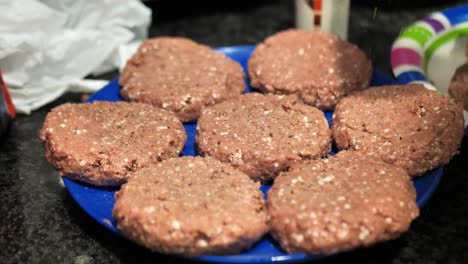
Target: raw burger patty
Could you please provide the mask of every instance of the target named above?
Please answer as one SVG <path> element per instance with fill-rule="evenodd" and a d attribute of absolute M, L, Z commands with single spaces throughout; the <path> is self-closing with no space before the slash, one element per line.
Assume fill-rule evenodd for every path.
<path fill-rule="evenodd" d="M 61 174 L 70 178 L 96 185 L 119 185 L 127 179 L 129 173 L 138 169 L 169 158 L 178 156 L 185 142 L 186 136 L 181 122 L 171 113 L 145 104 L 120 102 L 116 103 L 106 102 L 96 102 L 81 104 L 64 104 L 52 109 L 47 116 L 40 134 L 40 139 L 45 148 L 47 160 L 52 163 Z"/>
<path fill-rule="evenodd" d="M 351 152 L 343 151 L 328 159 L 308 161 L 293 167 L 288 172 L 280 174 L 268 194 L 268 208 L 270 215 L 271 234 L 287 252 L 304 252 L 310 254 L 330 254 L 351 249 L 362 246 L 368 246 L 380 241 L 396 238 L 408 229 L 412 220 L 418 216 L 419 212 L 416 202 L 416 194 L 413 184 L 405 170 L 395 166 L 377 162 L 357 152 Z"/>
<path fill-rule="evenodd" d="M 372 69 L 371 62 L 359 48 L 352 44 L 340 39 L 334 35 L 318 31 L 292 30 L 287 30 L 269 37 L 262 43 L 257 46 L 248 63 L 251 85 L 265 92 L 280 94 L 295 94 L 302 98 L 306 103 L 324 110 L 332 110 L 339 100 L 353 91 L 367 89 L 371 77 Z"/>
<path fill-rule="evenodd" d="M 323 112 L 311 106 L 307 105 L 292 97 L 282 97 L 274 95 L 264 95 L 257 93 L 250 93 L 233 100 L 227 101 L 206 109 L 203 113 L 198 123 L 196 140 L 198 148 L 200 154 L 213 157 L 221 161 L 226 162 L 246 173 L 254 180 L 268 181 L 272 179 L 281 171 L 285 170 L 292 164 L 301 160 L 316 159 L 327 155 L 331 146 L 331 133 Z"/>
<path fill-rule="evenodd" d="M 380 158 L 382 161 L 402 167 L 412 176 L 421 175 L 437 167 L 448 163 L 452 156 L 456 154 L 463 137 L 463 112 L 461 107 L 452 99 L 425 88 L 421 85 L 414 84 L 401 86 L 385 86 L 366 90 L 352 95 L 342 100 L 337 106 L 334 113 L 332 129 L 335 142 L 339 149 L 348 149 L 355 150 L 367 155 Z"/>
<path fill-rule="evenodd" d="M 204 107 L 238 96 L 245 90 L 244 75 L 242 67 L 237 63 L 220 53 L 213 51 L 210 47 L 196 43 L 188 39 L 171 37 L 161 37 L 144 41 L 138 50 L 128 62 L 122 72 L 119 82 L 122 87 L 121 96 L 127 100 L 146 103 L 174 112 L 180 120 L 184 122 L 196 120 Z"/>
<path fill-rule="evenodd" d="M 452 78 L 449 86 L 449 90 L 448 90 L 451 97 L 452 97 L 458 102 L 462 103 L 464 107 L 464 109 L 468 111 L 468 63 L 459 67 Z"/>
<path fill-rule="evenodd" d="M 183 157 L 167 160 L 136 172 L 122 188 L 116 194 L 116 201 L 113 211 L 113 215 L 117 222 L 117 226 L 125 236 L 150 249 L 158 252 L 190 255 L 213 254 L 234 254 L 248 248 L 268 231 L 267 216 L 264 199 L 259 189 L 259 184 L 252 182 L 248 176 L 226 164 L 210 158 L 192 157 Z"/>

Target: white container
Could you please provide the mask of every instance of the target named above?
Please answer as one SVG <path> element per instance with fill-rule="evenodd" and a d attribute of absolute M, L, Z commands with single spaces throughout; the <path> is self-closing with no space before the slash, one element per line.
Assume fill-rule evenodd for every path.
<path fill-rule="evenodd" d="M 316 28 L 339 36 L 343 39 L 347 39 L 348 25 L 349 16 L 350 0 L 295 0 L 295 4 L 296 20 L 295 18 L 296 27 L 300 29 L 312 29 Z"/>

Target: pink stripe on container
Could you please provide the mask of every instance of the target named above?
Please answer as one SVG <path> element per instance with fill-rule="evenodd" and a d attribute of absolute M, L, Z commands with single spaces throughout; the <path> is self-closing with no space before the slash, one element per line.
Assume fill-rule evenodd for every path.
<path fill-rule="evenodd" d="M 411 65 L 419 67 L 421 67 L 422 63 L 421 62 L 421 57 L 419 53 L 412 49 L 408 48 L 400 47 L 402 48 L 397 48 L 392 50 L 391 55 L 391 60 L 392 68 L 395 68 L 402 65 Z"/>

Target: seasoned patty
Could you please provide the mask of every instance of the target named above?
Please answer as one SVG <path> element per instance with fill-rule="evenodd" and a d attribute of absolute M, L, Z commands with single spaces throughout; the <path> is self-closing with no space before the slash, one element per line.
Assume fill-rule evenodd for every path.
<path fill-rule="evenodd" d="M 45 148 L 46 158 L 63 175 L 81 181 L 96 185 L 118 185 L 126 181 L 128 173 L 169 158 L 178 156 L 185 142 L 186 136 L 181 122 L 171 113 L 145 104 L 120 102 L 116 103 L 106 102 L 94 102 L 82 104 L 63 104 L 51 110 L 47 116 L 40 134 L 40 139 Z"/>
<path fill-rule="evenodd" d="M 372 69 L 371 62 L 358 47 L 335 36 L 321 31 L 287 30 L 269 37 L 262 43 L 257 46 L 248 63 L 251 85 L 265 92 L 280 94 L 296 94 L 307 103 L 323 110 L 332 110 L 339 100 L 353 91 L 367 89 L 371 77 Z"/>
<path fill-rule="evenodd" d="M 117 222 L 117 226 L 125 236 L 150 249 L 159 252 L 189 255 L 214 254 L 234 254 L 248 248 L 268 231 L 267 216 L 264 199 L 259 189 L 259 184 L 252 182 L 247 175 L 229 166 L 211 158 L 191 157 L 183 157 L 167 160 L 135 172 L 126 184 L 117 192 L 113 215 Z"/>
<path fill-rule="evenodd" d="M 286 169 L 296 161 L 319 158 L 327 155 L 331 147 L 331 133 L 323 113 L 319 110 L 303 103 L 292 97 L 282 97 L 274 95 L 264 95 L 257 93 L 249 93 L 234 100 L 230 100 L 206 109 L 203 113 L 198 123 L 196 141 L 200 155 L 209 156 L 228 163 L 246 173 L 254 180 L 260 180 L 264 182 L 272 179 L 281 171 Z"/>
<path fill-rule="evenodd" d="M 397 165 L 404 168 L 412 176 L 418 176 L 441 165 L 447 164 L 452 156 L 456 154 L 463 136 L 463 110 L 453 99 L 429 90 L 418 84 L 398 86 L 385 86 L 366 90 L 352 95 L 342 100 L 337 106 L 334 113 L 332 129 L 335 142 L 339 149 L 347 149 L 359 151 L 366 155 L 375 156 L 388 163 Z"/>
<path fill-rule="evenodd" d="M 138 50 L 128 62 L 122 72 L 119 82 L 122 87 L 121 92 L 122 97 L 127 100 L 146 103 L 169 110 L 176 114 L 179 119 L 184 122 L 196 120 L 204 107 L 218 103 L 227 99 L 239 96 L 245 89 L 243 68 L 236 62 L 219 53 L 214 51 L 209 47 L 184 38 L 168 37 L 161 37 L 144 41 Z"/>
<path fill-rule="evenodd" d="M 451 97 L 452 97 L 458 102 L 462 103 L 464 107 L 464 109 L 468 111 L 468 63 L 463 65 L 458 68 L 457 69 L 451 80 L 448 91 Z"/>
<path fill-rule="evenodd" d="M 290 171 L 280 174 L 268 194 L 268 200 L 267 204 L 270 216 L 270 232 L 284 250 L 291 253 L 296 252 L 303 252 L 311 254 L 330 254 L 363 246 L 368 246 L 380 241 L 396 238 L 408 229 L 412 220 L 418 216 L 419 212 L 416 202 L 416 192 L 408 174 L 402 168 L 373 160 L 356 152 L 343 151 L 328 159 L 308 161 L 292 167 Z"/>

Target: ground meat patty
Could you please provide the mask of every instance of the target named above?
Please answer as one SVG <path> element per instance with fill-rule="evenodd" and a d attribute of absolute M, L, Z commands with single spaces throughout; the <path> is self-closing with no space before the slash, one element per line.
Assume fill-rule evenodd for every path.
<path fill-rule="evenodd" d="M 462 103 L 464 107 L 464 109 L 468 111 L 468 63 L 459 67 L 456 71 L 450 83 L 449 88 L 448 90 L 451 97 L 452 97 L 458 102 Z"/>
<path fill-rule="evenodd" d="M 342 100 L 337 106 L 334 113 L 332 129 L 335 142 L 339 149 L 347 149 L 356 150 L 368 155 L 378 157 L 388 163 L 397 165 L 406 169 L 411 176 L 418 176 L 441 165 L 447 164 L 453 155 L 457 153 L 463 136 L 463 115 L 461 106 L 457 105 L 453 99 L 429 90 L 418 84 L 400 86 L 387 86 L 369 89 L 352 95 Z"/>
<path fill-rule="evenodd" d="M 196 140 L 198 148 L 200 154 L 213 157 L 224 162 L 227 162 L 249 175 L 252 179 L 264 181 L 272 179 L 280 172 L 288 168 L 292 163 L 302 160 L 319 158 L 328 154 L 331 146 L 331 133 L 324 115 L 320 110 L 302 103 L 294 97 L 281 97 L 274 95 L 264 95 L 257 93 L 251 93 L 234 100 L 230 100 L 206 109 L 203 113 L 198 123 Z"/>
<path fill-rule="evenodd" d="M 45 148 L 47 158 L 62 175 L 81 181 L 97 185 L 119 185 L 127 179 L 129 173 L 138 169 L 169 158 L 178 156 L 185 142 L 186 137 L 184 129 L 181 123 L 172 113 L 143 104 L 120 102 L 116 103 L 106 102 L 96 102 L 81 104 L 63 104 L 53 109 L 47 116 L 40 134 L 40 139 Z"/>
<path fill-rule="evenodd" d="M 113 211 L 113 215 L 117 222 L 117 226 L 125 236 L 148 248 L 158 252 L 169 253 L 178 253 L 186 255 L 217 254 L 234 254 L 248 248 L 268 231 L 267 216 L 264 199 L 259 189 L 259 184 L 251 181 L 248 176 L 226 164 L 210 158 L 192 157 L 183 157 L 168 160 L 138 171 L 129 180 L 116 195 L 116 201 Z"/>
<path fill-rule="evenodd" d="M 416 203 L 416 194 L 413 184 L 405 170 L 382 162 L 378 163 L 359 153 L 343 151 L 328 159 L 309 161 L 292 167 L 290 171 L 279 175 L 268 195 L 268 200 L 267 204 L 270 215 L 270 232 L 284 250 L 288 252 L 303 252 L 311 254 L 329 254 L 362 246 L 368 246 L 380 241 L 395 238 L 408 229 L 412 220 L 418 216 L 419 212 Z"/>
<path fill-rule="evenodd" d="M 197 120 L 204 107 L 238 96 L 245 90 L 244 73 L 240 65 L 222 54 L 214 51 L 208 46 L 198 44 L 188 39 L 180 38 L 161 37 L 144 41 L 138 50 L 128 62 L 122 72 L 119 82 L 122 87 L 120 95 L 127 100 L 146 103 L 174 112 L 182 122 Z"/>
<path fill-rule="evenodd" d="M 297 94 L 307 103 L 323 110 L 332 110 L 339 100 L 351 92 L 367 88 L 371 77 L 372 69 L 371 62 L 359 48 L 333 35 L 318 31 L 288 30 L 273 35 L 257 46 L 248 63 L 251 85 L 265 92 L 281 94 Z"/>

